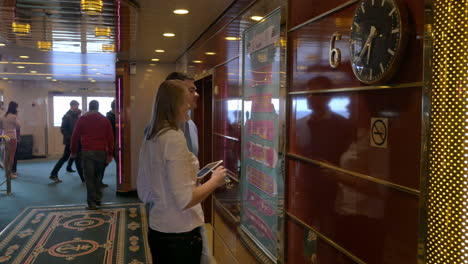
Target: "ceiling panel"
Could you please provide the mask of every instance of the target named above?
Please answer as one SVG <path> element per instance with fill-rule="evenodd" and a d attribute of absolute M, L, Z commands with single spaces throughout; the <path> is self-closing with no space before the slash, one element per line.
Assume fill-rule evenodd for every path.
<path fill-rule="evenodd" d="M 103 10 L 100 15 L 87 15 L 81 11 L 80 0 L 0 0 L 0 42 L 6 45 L 0 47 L 0 78 L 35 80 L 44 80 L 47 76 L 60 81 L 86 81 L 91 79 L 101 82 L 112 82 L 115 78 L 115 62 L 118 56 L 115 52 L 118 36 L 118 18 L 116 14 L 120 1 L 108 0 L 103 0 Z M 127 36 L 133 39 L 134 44 L 126 56 L 119 57 L 134 61 L 148 61 L 152 58 L 158 58 L 163 62 L 174 62 L 221 13 L 231 4 L 234 0 L 174 0 L 170 1 L 162 0 L 139 0 L 130 17 L 132 23 L 120 23 L 120 36 Z M 21 35 L 13 32 L 12 22 L 30 25 L 30 30 L 29 34 Z M 52 51 L 41 51 L 38 47 L 38 41 L 52 42 Z M 109 26 L 110 32 L 107 37 L 97 37 L 95 31 L 97 27 L 105 29 Z M 189 14 L 183 16 L 175 15 L 172 11 L 178 8 L 184 8 L 189 10 Z M 172 32 L 177 35 L 169 40 L 161 35 L 165 32 Z M 156 54 L 154 49 L 164 49 L 166 53 Z M 130 18 L 124 15 L 120 19 Z M 29 56 L 21 59 L 20 56 Z"/>

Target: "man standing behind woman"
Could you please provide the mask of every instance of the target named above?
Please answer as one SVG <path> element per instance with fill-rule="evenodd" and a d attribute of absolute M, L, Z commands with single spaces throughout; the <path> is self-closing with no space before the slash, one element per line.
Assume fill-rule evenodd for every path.
<path fill-rule="evenodd" d="M 199 162 L 195 155 L 189 151 L 185 137 L 179 126 L 189 120 L 187 113 L 191 107 L 192 98 L 184 82 L 177 80 L 170 80 L 162 83 L 155 98 L 150 126 L 141 145 L 137 186 L 138 196 L 145 203 L 150 204 L 149 221 L 149 232 L 148 237 L 152 255 L 153 263 L 200 263 L 203 244 L 200 229 L 204 224 L 204 216 L 200 203 L 206 198 L 217 188 L 225 184 L 226 169 L 219 167 L 214 171 L 210 180 L 201 185 L 197 186 L 196 175 L 199 169 Z"/>
<path fill-rule="evenodd" d="M 16 135 L 20 128 L 20 125 L 17 119 L 17 115 L 18 111 L 17 112 L 18 105 L 15 101 L 11 101 L 8 106 L 7 112 L 5 114 L 1 119 L 3 134 L 10 138 L 8 149 L 9 152 L 7 153 L 8 157 L 8 164 L 9 168 L 13 170 L 13 165 L 15 157 L 17 146 L 17 139 L 20 135 Z M 16 170 L 12 172 L 11 177 L 12 179 L 17 178 Z"/>

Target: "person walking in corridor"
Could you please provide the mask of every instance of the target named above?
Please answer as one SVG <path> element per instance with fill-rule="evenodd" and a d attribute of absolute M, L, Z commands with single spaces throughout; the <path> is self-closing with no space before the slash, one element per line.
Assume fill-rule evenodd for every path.
<path fill-rule="evenodd" d="M 65 145 L 62 157 L 58 161 L 55 165 L 51 173 L 49 178 L 55 182 L 59 183 L 63 181 L 58 178 L 58 173 L 62 166 L 66 162 L 70 159 L 70 142 L 73 131 L 76 124 L 81 114 L 81 110 L 79 108 L 79 103 L 75 100 L 70 101 L 70 110 L 62 117 L 61 132 L 63 136 L 63 144 Z M 81 166 L 80 162 L 76 162 L 76 167 Z"/>
<path fill-rule="evenodd" d="M 78 151 L 78 144 L 81 143 L 81 156 L 86 184 L 87 192 L 87 199 L 88 209 L 95 210 L 101 205 L 102 195 L 101 185 L 104 168 L 110 162 L 112 158 L 114 147 L 114 139 L 112 129 L 109 120 L 99 112 L 99 102 L 93 99 L 89 104 L 89 111 L 80 118 L 76 124 L 71 141 L 71 156 L 75 157 Z"/>
<path fill-rule="evenodd" d="M 14 165 L 15 154 L 17 149 L 18 143 L 17 145 L 17 140 L 19 136 L 17 133 L 20 128 L 19 122 L 17 119 L 18 110 L 17 112 L 18 103 L 14 101 L 11 101 L 8 106 L 7 112 L 5 114 L 1 119 L 1 126 L 3 130 L 3 134 L 10 138 L 8 151 L 8 162 L 9 162 L 7 166 L 12 170 L 11 174 L 11 178 L 13 179 L 17 178 L 16 169 Z"/>

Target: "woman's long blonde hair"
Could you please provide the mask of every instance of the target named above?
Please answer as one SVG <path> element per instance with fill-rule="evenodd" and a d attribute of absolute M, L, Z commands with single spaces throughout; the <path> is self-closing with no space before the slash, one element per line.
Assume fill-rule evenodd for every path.
<path fill-rule="evenodd" d="M 149 130 L 145 136 L 147 140 L 153 139 L 167 130 L 171 129 L 178 130 L 179 128 L 180 117 L 181 113 L 179 112 L 181 107 L 186 101 L 187 86 L 182 81 L 178 80 L 168 80 L 161 83 L 154 101 L 151 121 Z"/>

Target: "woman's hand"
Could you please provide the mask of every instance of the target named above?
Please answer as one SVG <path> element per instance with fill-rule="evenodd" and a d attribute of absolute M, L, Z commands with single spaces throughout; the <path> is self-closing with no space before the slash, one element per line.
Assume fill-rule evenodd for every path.
<path fill-rule="evenodd" d="M 223 186 L 226 182 L 225 183 L 225 178 L 227 175 L 227 170 L 222 166 L 218 166 L 217 168 L 213 170 L 212 175 L 210 181 L 213 181 L 216 186 L 218 187 Z"/>

